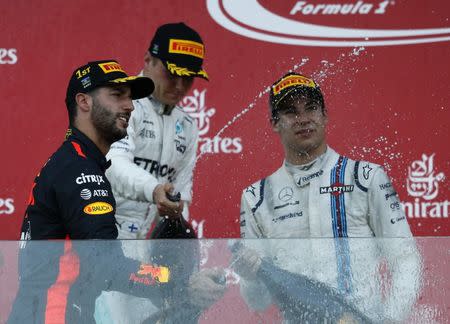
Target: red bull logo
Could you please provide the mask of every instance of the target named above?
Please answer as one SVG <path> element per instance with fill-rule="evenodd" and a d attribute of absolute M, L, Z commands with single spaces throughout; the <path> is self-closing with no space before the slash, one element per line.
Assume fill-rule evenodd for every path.
<path fill-rule="evenodd" d="M 155 280 L 160 283 L 166 283 L 169 281 L 170 273 L 169 268 L 162 266 L 156 266 L 145 264 L 141 264 L 139 271 L 136 274 L 140 276 L 153 278 Z"/>

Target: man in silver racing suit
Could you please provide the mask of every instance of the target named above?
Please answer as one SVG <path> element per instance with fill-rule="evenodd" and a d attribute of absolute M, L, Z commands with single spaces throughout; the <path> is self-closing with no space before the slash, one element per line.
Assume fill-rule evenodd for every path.
<path fill-rule="evenodd" d="M 171 23 L 160 26 L 157 30 L 144 57 L 144 66 L 141 74 L 151 78 L 155 84 L 155 89 L 151 96 L 133 102 L 135 108 L 130 119 L 126 137 L 112 145 L 107 157 L 112 161 L 111 167 L 106 174 L 111 183 L 117 204 L 116 218 L 119 235 L 117 239 L 149 239 L 151 228 L 164 216 L 189 218 L 188 205 L 192 199 L 192 188 L 193 170 L 195 166 L 198 137 L 198 129 L 195 121 L 177 105 L 192 87 L 195 76 L 208 80 L 208 76 L 202 67 L 204 55 L 204 44 L 198 33 L 183 23 Z M 113 292 L 103 294 L 100 305 L 109 304 L 106 314 L 99 315 L 105 323 L 112 319 L 115 323 L 128 322 L 140 322 L 157 311 L 149 300 Z M 217 282 L 223 275 L 223 270 L 213 268 L 194 272 L 189 279 L 188 298 L 192 304 L 201 309 L 206 309 L 221 297 L 225 290 L 225 285 Z M 126 256 L 140 260 L 149 260 L 150 251 L 145 241 L 123 241 L 122 247 Z M 180 191 L 181 202 L 170 201 L 166 194 Z M 99 313 L 105 310 L 99 306 Z"/>
<path fill-rule="evenodd" d="M 364 161 L 355 161 L 337 153 L 325 143 L 325 126 L 328 122 L 322 92 L 314 80 L 295 73 L 289 73 L 272 85 L 270 99 L 272 128 L 279 134 L 285 151 L 285 161 L 277 171 L 243 190 L 241 204 L 241 238 L 277 238 L 277 240 L 247 240 L 245 249 L 235 256 L 235 269 L 241 276 L 241 291 L 245 300 L 253 309 L 262 310 L 272 303 L 273 298 L 263 281 L 256 276 L 263 257 L 268 258 L 275 266 L 293 273 L 297 273 L 326 284 L 340 293 L 360 311 L 374 321 L 400 322 L 406 319 L 417 298 L 420 285 L 420 259 L 397 194 L 383 168 L 379 165 Z M 292 320 L 311 320 L 306 310 L 300 317 Z M 380 266 L 387 262 L 388 270 L 380 271 Z M 320 315 L 312 315 L 315 319 L 320 321 Z M 315 238 L 306 240 L 299 238 Z M 388 281 L 389 285 L 382 287 Z"/>

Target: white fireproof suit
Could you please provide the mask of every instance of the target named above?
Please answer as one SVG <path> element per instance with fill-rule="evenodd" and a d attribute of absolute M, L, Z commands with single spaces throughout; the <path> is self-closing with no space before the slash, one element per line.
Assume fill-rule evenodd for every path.
<path fill-rule="evenodd" d="M 117 204 L 116 218 L 118 223 L 119 239 L 128 238 L 126 239 L 146 238 L 157 213 L 156 205 L 153 204 L 153 190 L 159 183 L 170 182 L 174 184 L 175 190 L 181 192 L 181 199 L 189 203 L 192 199 L 192 180 L 195 163 L 198 138 L 198 131 L 196 122 L 185 113 L 180 107 L 176 106 L 170 114 L 164 114 L 164 105 L 154 98 L 150 97 L 132 101 L 135 109 L 131 115 L 126 138 L 114 143 L 106 156 L 112 163 L 106 174 L 111 183 Z M 188 210 L 187 205 L 182 213 L 186 219 Z"/>
<path fill-rule="evenodd" d="M 328 146 L 326 153 L 317 159 L 310 168 L 292 166 L 285 163 L 276 172 L 244 189 L 241 202 L 241 238 L 277 238 L 277 240 L 246 240 L 246 244 L 274 262 L 276 266 L 288 271 L 301 274 L 325 283 L 341 292 L 365 314 L 375 320 L 402 321 L 406 318 L 416 300 L 420 285 L 420 259 L 406 219 L 397 195 L 388 177 L 381 166 L 363 161 L 355 161 L 339 155 Z M 261 280 L 241 280 L 241 292 L 248 304 L 255 309 L 265 309 L 271 302 L 271 297 Z M 388 271 L 379 269 L 383 259 L 388 266 Z M 381 286 L 389 281 L 386 293 Z M 286 238 L 311 238 L 295 240 Z"/>

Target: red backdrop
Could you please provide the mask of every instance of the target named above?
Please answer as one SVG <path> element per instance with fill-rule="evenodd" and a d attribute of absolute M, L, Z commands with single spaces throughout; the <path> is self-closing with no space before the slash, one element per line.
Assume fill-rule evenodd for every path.
<path fill-rule="evenodd" d="M 355 159 L 365 159 L 385 165 L 394 181 L 415 235 L 449 235 L 449 186 L 446 177 L 450 172 L 448 146 L 450 89 L 448 60 L 450 56 L 450 4 L 447 0 L 345 1 L 332 0 L 312 1 L 229 1 L 225 0 L 189 1 L 64 1 L 51 0 L 36 2 L 17 0 L 3 1 L 0 22 L 0 93 L 2 97 L 0 180 L 0 239 L 17 239 L 30 186 L 34 177 L 48 157 L 63 140 L 67 123 L 64 95 L 72 69 L 90 60 L 117 58 L 130 74 L 139 72 L 152 35 L 158 25 L 168 22 L 183 21 L 198 30 L 206 44 L 206 61 L 204 66 L 211 78 L 210 82 L 198 80 L 183 104 L 198 121 L 202 135 L 201 145 L 212 142 L 211 148 L 199 158 L 194 179 L 194 198 L 191 214 L 200 234 L 206 237 L 235 237 L 239 235 L 238 225 L 240 194 L 242 188 L 277 169 L 283 160 L 281 145 L 268 124 L 267 87 L 289 69 L 315 76 L 324 90 L 329 114 L 328 142 L 339 152 Z"/>

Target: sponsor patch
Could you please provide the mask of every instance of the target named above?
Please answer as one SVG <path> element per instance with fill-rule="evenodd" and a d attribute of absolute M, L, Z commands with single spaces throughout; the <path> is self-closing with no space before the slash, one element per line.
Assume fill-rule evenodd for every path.
<path fill-rule="evenodd" d="M 175 140 L 176 148 L 177 151 L 183 154 L 184 154 L 186 150 L 186 146 L 182 144 L 181 143 L 179 140 Z"/>
<path fill-rule="evenodd" d="M 280 217 L 274 218 L 273 217 L 272 222 L 276 223 L 288 219 L 299 217 L 303 216 L 303 212 L 301 211 L 299 212 L 289 213 L 285 215 L 280 216 Z"/>
<path fill-rule="evenodd" d="M 285 188 L 281 189 L 278 195 L 279 200 L 286 202 L 293 198 L 293 189 L 290 187 L 283 187 Z"/>
<path fill-rule="evenodd" d="M 172 53 L 188 55 L 194 56 L 203 59 L 204 57 L 204 48 L 203 44 L 197 42 L 185 40 L 177 39 L 170 39 L 169 44 L 169 53 Z"/>
<path fill-rule="evenodd" d="M 92 196 L 92 194 L 90 190 L 86 188 L 84 189 L 82 189 L 80 193 L 80 197 L 85 200 L 89 200 Z"/>
<path fill-rule="evenodd" d="M 354 185 L 346 185 L 338 183 L 333 184 L 333 185 L 325 187 L 320 187 L 320 194 L 328 194 L 328 193 L 336 196 L 342 194 L 346 192 L 352 192 L 354 189 Z"/>
<path fill-rule="evenodd" d="M 116 62 L 112 62 L 107 62 L 98 64 L 105 74 L 113 72 L 121 72 L 125 73 L 126 72 L 122 69 L 121 65 Z"/>
<path fill-rule="evenodd" d="M 104 202 L 94 202 L 84 207 L 83 212 L 90 215 L 99 215 L 109 213 L 113 211 L 114 210 L 112 206 L 108 203 Z"/>
<path fill-rule="evenodd" d="M 369 178 L 370 173 L 373 168 L 371 168 L 369 164 L 368 164 L 363 167 L 363 175 L 364 179 L 368 180 Z"/>
<path fill-rule="evenodd" d="M 290 87 L 300 85 L 300 86 L 304 86 L 312 88 L 316 88 L 316 85 L 313 80 L 310 79 L 302 76 L 292 75 L 290 75 L 280 80 L 277 84 L 273 86 L 273 94 L 276 95 L 282 91 L 283 90 Z"/>
<path fill-rule="evenodd" d="M 93 183 L 97 183 L 99 186 L 101 183 L 105 183 L 105 182 L 102 175 L 86 175 L 83 173 L 82 172 L 80 176 L 76 178 L 75 182 L 78 184 Z"/>
<path fill-rule="evenodd" d="M 153 285 L 159 283 L 168 283 L 170 278 L 170 271 L 168 267 L 160 266 L 156 266 L 145 264 L 141 264 L 138 273 L 131 273 L 129 280 L 134 282 L 139 283 L 146 285 Z"/>

